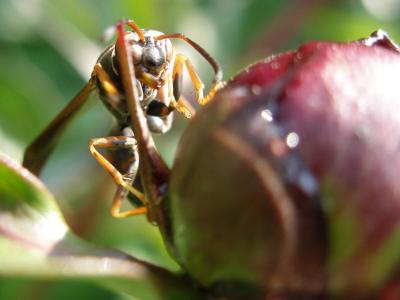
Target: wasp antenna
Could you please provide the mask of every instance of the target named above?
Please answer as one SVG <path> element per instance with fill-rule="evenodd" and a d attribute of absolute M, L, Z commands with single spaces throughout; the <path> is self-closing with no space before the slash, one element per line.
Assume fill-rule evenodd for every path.
<path fill-rule="evenodd" d="M 137 25 L 133 20 L 123 20 L 118 23 L 122 25 L 120 26 L 127 25 L 132 29 L 132 30 L 136 32 L 140 40 L 144 43 L 145 43 L 145 37 L 143 32 Z M 116 24 L 108 27 L 102 32 L 101 39 L 103 42 L 107 42 L 116 34 L 117 28 Z"/>
<path fill-rule="evenodd" d="M 126 24 L 133 30 L 137 33 L 140 40 L 144 43 L 145 43 L 145 37 L 142 30 L 141 30 L 133 20 L 130 20 L 126 21 Z"/>
<path fill-rule="evenodd" d="M 178 33 L 173 33 L 175 34 L 165 34 L 155 37 L 155 40 L 170 39 L 174 38 L 176 39 L 180 39 L 186 42 L 190 45 L 204 57 L 209 63 L 212 67 L 215 73 L 214 80 L 212 81 L 217 82 L 221 82 L 223 77 L 223 72 L 221 67 L 217 61 L 203 48 L 198 44 L 189 38 L 182 34 Z"/>

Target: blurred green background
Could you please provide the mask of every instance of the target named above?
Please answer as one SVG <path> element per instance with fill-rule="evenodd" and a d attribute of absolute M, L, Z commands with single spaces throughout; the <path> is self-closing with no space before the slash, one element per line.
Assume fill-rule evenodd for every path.
<path fill-rule="evenodd" d="M 138 1 L 128 0 L 110 1 L 88 0 L 0 0 L 0 151 L 20 161 L 25 147 L 64 106 L 85 83 L 98 56 L 105 45 L 100 42 L 100 36 L 104 29 L 121 18 L 133 18 L 142 28 L 151 28 L 166 32 L 181 32 L 198 42 L 221 63 L 227 79 L 251 62 L 277 52 L 292 49 L 309 40 L 325 40 L 346 41 L 364 37 L 377 28 L 385 29 L 394 40 L 400 41 L 400 0 L 280 0 L 148 0 Z M 88 138 L 106 136 L 113 120 L 94 96 L 91 104 L 70 126 L 45 168 L 42 178 L 56 196 L 69 224 L 77 234 L 98 244 L 118 248 L 138 257 L 174 270 L 179 269 L 166 253 L 156 228 L 148 223 L 143 216 L 121 220 L 112 219 L 108 213 L 114 187 L 110 179 L 90 155 L 87 146 Z M 80 282 L 40 282 L 0 277 L 0 300 L 7 299 L 128 299 L 123 295 L 118 295 L 89 284 Z M 159 149 L 169 164 L 172 164 L 175 147 L 186 122 L 180 115 L 176 117 L 174 129 L 169 133 L 156 138 Z M 210 67 L 198 54 L 179 41 L 174 43 L 176 49 L 191 58 L 206 84 L 210 81 L 212 74 Z M 193 97 L 191 87 L 187 86 L 186 97 Z"/>

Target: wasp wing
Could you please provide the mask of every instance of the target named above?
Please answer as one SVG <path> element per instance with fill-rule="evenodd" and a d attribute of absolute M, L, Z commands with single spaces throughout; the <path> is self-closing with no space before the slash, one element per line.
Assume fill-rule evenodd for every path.
<path fill-rule="evenodd" d="M 62 133 L 73 118 L 80 110 L 87 101 L 89 94 L 95 87 L 92 80 L 90 80 L 69 103 L 53 120 L 44 130 L 25 150 L 23 161 L 23 166 L 30 170 L 34 175 L 39 175 L 50 154 L 55 147 Z"/>

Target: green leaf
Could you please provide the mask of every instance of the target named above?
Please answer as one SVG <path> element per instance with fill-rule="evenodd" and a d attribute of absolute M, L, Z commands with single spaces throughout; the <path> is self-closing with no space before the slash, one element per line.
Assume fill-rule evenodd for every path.
<path fill-rule="evenodd" d="M 80 279 L 95 282 L 119 292 L 126 293 L 140 299 L 194 299 L 201 298 L 198 292 L 181 276 L 141 261 L 116 250 L 103 248 L 92 245 L 76 237 L 67 226 L 53 197 L 41 181 L 25 169 L 0 153 L 0 276 L 48 279 Z"/>

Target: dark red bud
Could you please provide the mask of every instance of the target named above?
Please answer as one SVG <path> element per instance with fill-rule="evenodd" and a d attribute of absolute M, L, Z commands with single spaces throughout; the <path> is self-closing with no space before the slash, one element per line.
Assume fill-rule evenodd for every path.
<path fill-rule="evenodd" d="M 236 285 L 251 295 L 287 295 L 282 299 L 298 299 L 304 295 L 320 297 L 330 295 L 345 299 L 374 299 L 399 266 L 400 256 L 400 120 L 400 55 L 386 42 L 379 41 L 368 46 L 365 40 L 344 44 L 321 42 L 308 43 L 295 51 L 271 57 L 252 66 L 237 75 L 193 121 L 182 139 L 172 173 L 169 206 L 172 218 L 173 250 L 181 263 L 191 275 L 204 285 L 222 289 Z"/>

